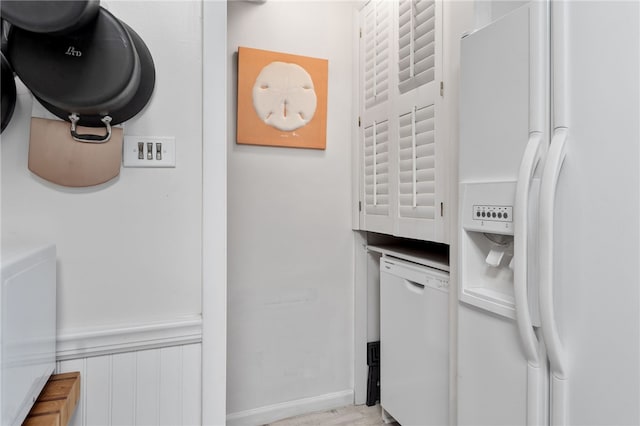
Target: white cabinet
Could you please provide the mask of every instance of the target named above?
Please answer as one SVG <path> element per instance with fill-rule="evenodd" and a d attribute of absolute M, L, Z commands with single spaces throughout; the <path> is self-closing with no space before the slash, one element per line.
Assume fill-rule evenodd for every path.
<path fill-rule="evenodd" d="M 442 50 L 442 2 L 433 0 L 369 0 L 360 11 L 358 103 L 359 107 L 358 158 L 357 164 L 359 185 L 359 229 L 430 241 L 448 242 L 446 147 L 445 117 L 443 105 Z"/>

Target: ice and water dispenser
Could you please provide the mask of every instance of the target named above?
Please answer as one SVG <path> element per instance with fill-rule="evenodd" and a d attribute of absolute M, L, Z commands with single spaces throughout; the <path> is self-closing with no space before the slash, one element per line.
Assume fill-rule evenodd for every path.
<path fill-rule="evenodd" d="M 460 243 L 461 263 L 461 277 L 460 300 L 505 316 L 515 317 L 513 282 L 513 220 L 516 182 L 493 182 L 491 183 L 472 183 L 462 184 L 460 189 L 462 202 L 460 222 L 462 226 Z"/>

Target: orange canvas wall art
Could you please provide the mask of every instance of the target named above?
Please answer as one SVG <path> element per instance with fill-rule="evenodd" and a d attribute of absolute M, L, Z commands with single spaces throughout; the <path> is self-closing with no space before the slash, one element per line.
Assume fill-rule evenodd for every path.
<path fill-rule="evenodd" d="M 326 148 L 326 125 L 328 66 L 328 60 L 250 48 L 240 47 L 238 53 L 237 143 L 242 144 L 321 149 Z"/>

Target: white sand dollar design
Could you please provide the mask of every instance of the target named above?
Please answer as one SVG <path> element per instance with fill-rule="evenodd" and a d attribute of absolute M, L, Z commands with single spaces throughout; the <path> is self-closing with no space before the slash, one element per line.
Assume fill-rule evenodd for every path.
<path fill-rule="evenodd" d="M 297 64 L 280 62 L 275 61 L 265 66 L 258 76 L 253 87 L 253 103 L 256 113 L 265 123 L 282 131 L 292 131 L 304 126 L 313 118 L 317 105 L 317 98 L 311 77 L 305 69 Z"/>

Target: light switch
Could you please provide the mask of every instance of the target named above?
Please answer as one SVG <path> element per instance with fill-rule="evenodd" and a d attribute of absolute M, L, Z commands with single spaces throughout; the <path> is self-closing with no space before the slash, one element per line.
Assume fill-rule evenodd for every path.
<path fill-rule="evenodd" d="M 176 166 L 175 153 L 175 137 L 167 136 L 129 136 L 125 135 L 123 146 L 123 163 L 124 167 L 160 168 L 171 168 Z"/>

